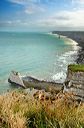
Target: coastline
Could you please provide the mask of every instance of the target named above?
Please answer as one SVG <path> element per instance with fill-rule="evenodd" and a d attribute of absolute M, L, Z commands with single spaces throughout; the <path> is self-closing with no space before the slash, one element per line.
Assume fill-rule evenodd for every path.
<path fill-rule="evenodd" d="M 62 35 L 63 38 L 67 38 L 67 39 L 72 41 L 74 45 L 73 45 L 75 49 L 76 50 L 77 50 L 77 57 L 75 62 L 78 64 L 84 64 L 84 33 L 82 30 L 81 32 L 75 31 L 53 31 L 52 34 L 61 35 Z M 77 48 L 78 49 L 76 49 L 76 48 Z"/>
<path fill-rule="evenodd" d="M 64 36 L 61 34 L 54 33 L 54 34 L 50 32 L 49 34 L 48 32 L 48 34 L 57 38 L 60 40 L 62 40 L 65 44 L 66 45 L 68 46 L 69 44 L 70 49 L 68 51 L 64 51 L 66 52 L 59 57 L 59 58 L 61 62 L 62 63 L 60 69 L 61 67 L 61 71 L 57 73 L 54 74 L 52 78 L 54 81 L 59 82 L 60 81 L 62 83 L 65 81 L 67 73 L 67 66 L 70 64 L 74 64 L 72 63 L 76 64 L 76 60 L 78 55 L 78 52 L 80 48 L 78 45 L 78 43 L 74 40 L 70 38 L 69 38 L 66 36 Z"/>
<path fill-rule="evenodd" d="M 54 35 L 57 35 L 55 36 L 59 38 L 59 35 L 60 36 L 60 39 L 63 39 L 64 40 L 66 44 L 72 45 L 73 49 L 77 51 L 82 48 L 79 46 L 78 47 L 78 42 L 76 42 L 76 41 L 72 39 L 67 37 L 67 36 L 60 35 L 59 34 L 55 34 L 51 33 Z"/>
<path fill-rule="evenodd" d="M 78 52 L 77 55 L 76 55 L 76 52 L 73 51 L 69 53 L 68 52 L 65 54 L 64 55 L 60 56 L 60 59 L 59 59 L 61 62 L 63 62 L 63 63 L 61 63 L 61 66 L 60 67 L 62 69 L 60 72 L 57 73 L 55 72 L 52 74 L 51 78 L 52 80 L 57 82 L 57 78 L 56 77 L 58 77 L 59 82 L 61 80 L 62 82 L 63 78 L 62 78 L 62 75 L 63 77 L 66 77 L 65 74 L 62 71 L 63 70 L 63 66 L 64 66 L 64 68 L 66 68 L 67 70 L 66 61 L 65 58 L 67 58 L 67 60 L 70 60 L 69 56 L 72 56 L 72 58 L 75 58 L 75 61 L 74 62 L 81 63 L 81 61 L 83 61 L 83 59 L 82 58 L 84 58 L 83 56 L 84 56 L 84 51 L 83 51 L 83 48 L 84 48 L 84 43 L 83 44 L 81 40 L 78 40 L 78 38 L 76 38 L 74 35 L 72 31 L 70 36 L 67 35 L 68 34 L 68 32 L 67 33 L 64 33 L 64 32 L 61 33 L 62 32 L 58 33 L 58 35 L 56 33 L 55 36 L 58 36 L 59 37 L 58 35 L 64 35 L 60 37 L 64 38 L 67 41 L 65 43 L 68 43 L 69 42 L 72 45 L 72 47 L 74 46 L 75 48 L 79 46 L 81 47 L 83 45 L 83 47 L 81 48 L 82 49 L 77 51 Z M 4 86 L 3 87 L 5 88 L 4 90 L 6 90 L 6 85 L 8 90 L 10 88 L 9 85 L 7 85 L 7 82 L 5 83 L 5 82 L 1 83 L 1 86 L 4 84 Z M 76 40 L 77 42 L 78 42 L 78 44 L 77 43 L 75 44 L 75 42 L 73 42 L 73 40 Z M 77 36 L 79 36 L 79 34 L 77 33 Z M 52 33 L 48 33 L 48 34 L 52 34 Z M 75 58 L 75 55 L 76 55 L 76 58 Z M 67 61 L 68 63 L 69 61 Z M 3 91 L 3 88 L 2 91 Z M 75 55 L 74 54 L 75 53 Z M 64 70 L 65 71 L 65 69 Z M 57 32 L 56 32 L 57 33 Z M 54 35 L 54 34 L 53 34 Z M 67 37 L 67 38 L 66 38 Z M 75 38 L 74 38 L 75 37 Z M 70 38 L 70 39 L 69 39 Z M 78 41 L 77 41 L 78 40 Z M 73 63 L 73 62 L 72 62 Z M 68 65 L 68 64 L 67 64 Z M 66 66 L 66 67 L 65 66 Z M 2 82 L 2 81 L 1 81 Z M 5 92 L 5 91 L 4 92 Z"/>

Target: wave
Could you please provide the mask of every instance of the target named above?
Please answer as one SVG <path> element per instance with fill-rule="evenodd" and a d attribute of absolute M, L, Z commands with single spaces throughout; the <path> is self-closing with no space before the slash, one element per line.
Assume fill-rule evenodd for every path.
<path fill-rule="evenodd" d="M 67 36 L 60 35 L 58 34 L 53 34 L 52 32 L 47 34 L 53 35 L 57 37 L 61 36 L 60 37 L 60 39 L 63 39 L 65 43 L 69 44 L 67 45 L 72 45 L 73 49 L 73 50 L 77 50 L 78 51 L 81 47 L 78 46 L 78 42 L 76 42 L 76 41 L 72 39 L 67 37 Z"/>
<path fill-rule="evenodd" d="M 62 71 L 58 73 L 56 73 L 56 74 L 52 76 L 52 79 L 57 82 L 63 82 L 66 76 L 66 74 Z"/>
<path fill-rule="evenodd" d="M 76 63 L 75 61 L 77 57 L 77 51 L 70 51 L 68 52 L 67 52 L 59 57 L 58 58 L 57 63 L 56 61 L 55 65 L 58 64 L 60 70 L 57 72 L 56 70 L 57 73 L 52 75 L 52 80 L 59 83 L 59 82 L 63 83 L 65 81 L 67 74 L 67 67 L 69 64 Z"/>
<path fill-rule="evenodd" d="M 54 73 L 52 76 L 52 80 L 56 82 L 64 82 L 66 78 L 67 72 L 67 66 L 70 64 L 76 63 L 76 59 L 77 59 L 78 52 L 80 48 L 78 45 L 78 43 L 70 38 L 69 38 L 66 36 L 60 35 L 60 39 L 61 39 L 68 45 L 72 46 L 72 50 L 69 51 L 64 53 L 63 55 L 59 56 L 57 60 L 56 61 L 55 65 L 58 65 L 59 69 L 59 71 L 57 70 L 53 72 L 57 72 L 55 73 L 57 74 Z M 49 33 L 49 34 L 54 36 L 59 37 L 59 34 L 57 34 Z"/>

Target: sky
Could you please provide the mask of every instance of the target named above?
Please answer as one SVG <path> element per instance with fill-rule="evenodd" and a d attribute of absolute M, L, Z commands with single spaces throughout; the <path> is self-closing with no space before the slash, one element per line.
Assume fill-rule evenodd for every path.
<path fill-rule="evenodd" d="M 73 30 L 78 31 L 84 30 L 84 0 L 0 0 L 0 30 L 3 31 L 51 31 L 56 30 L 69 31 Z"/>

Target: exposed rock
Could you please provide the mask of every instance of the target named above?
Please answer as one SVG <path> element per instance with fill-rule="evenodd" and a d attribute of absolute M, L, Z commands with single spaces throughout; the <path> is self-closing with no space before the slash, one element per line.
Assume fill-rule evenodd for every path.
<path fill-rule="evenodd" d="M 33 94 L 35 95 L 33 95 L 35 99 L 37 99 L 41 101 L 48 100 L 52 99 L 51 98 L 51 93 L 47 92 L 46 92 L 43 90 L 39 90 L 35 93 Z"/>
<path fill-rule="evenodd" d="M 84 101 L 84 71 L 82 69 L 80 70 L 81 69 L 77 70 L 76 67 L 75 67 L 75 69 L 70 68 L 70 66 L 74 66 L 74 65 L 70 65 L 68 67 L 68 71 L 66 80 L 64 84 L 64 92 L 72 92 L 77 100 L 79 99 Z M 79 65 L 75 65 L 75 66 L 77 66 Z M 83 66 L 84 68 L 84 65 L 82 65 Z"/>

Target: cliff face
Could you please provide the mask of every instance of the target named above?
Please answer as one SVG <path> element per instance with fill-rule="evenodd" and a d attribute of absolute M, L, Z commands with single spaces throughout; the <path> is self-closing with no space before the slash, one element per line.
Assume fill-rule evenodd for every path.
<path fill-rule="evenodd" d="M 67 36 L 67 37 L 72 39 L 76 41 L 77 43 L 78 41 L 78 46 L 82 47 L 81 48 L 81 50 L 79 50 L 78 55 L 78 57 L 76 61 L 78 64 L 84 64 L 84 31 L 54 31 L 51 33 L 55 34 L 64 35 L 62 36 Z"/>
<path fill-rule="evenodd" d="M 81 45 L 82 44 L 84 48 L 84 31 L 54 31 L 51 33 L 55 34 L 64 35 L 62 36 L 67 36 L 67 37 L 72 39 L 80 43 L 78 44 Z"/>
<path fill-rule="evenodd" d="M 80 65 L 69 65 L 68 68 L 67 76 L 66 80 L 64 84 L 64 91 L 72 92 L 76 97 L 78 100 L 78 98 L 84 101 L 84 71 L 82 67 L 80 69 Z M 77 66 L 79 66 L 79 70 L 78 67 Z"/>
<path fill-rule="evenodd" d="M 80 84 L 83 86 L 84 89 L 84 72 L 80 71 L 75 71 L 75 72 L 69 69 L 68 68 L 67 79 L 65 80 L 69 80 L 72 81 L 73 84 L 81 85 Z"/>

